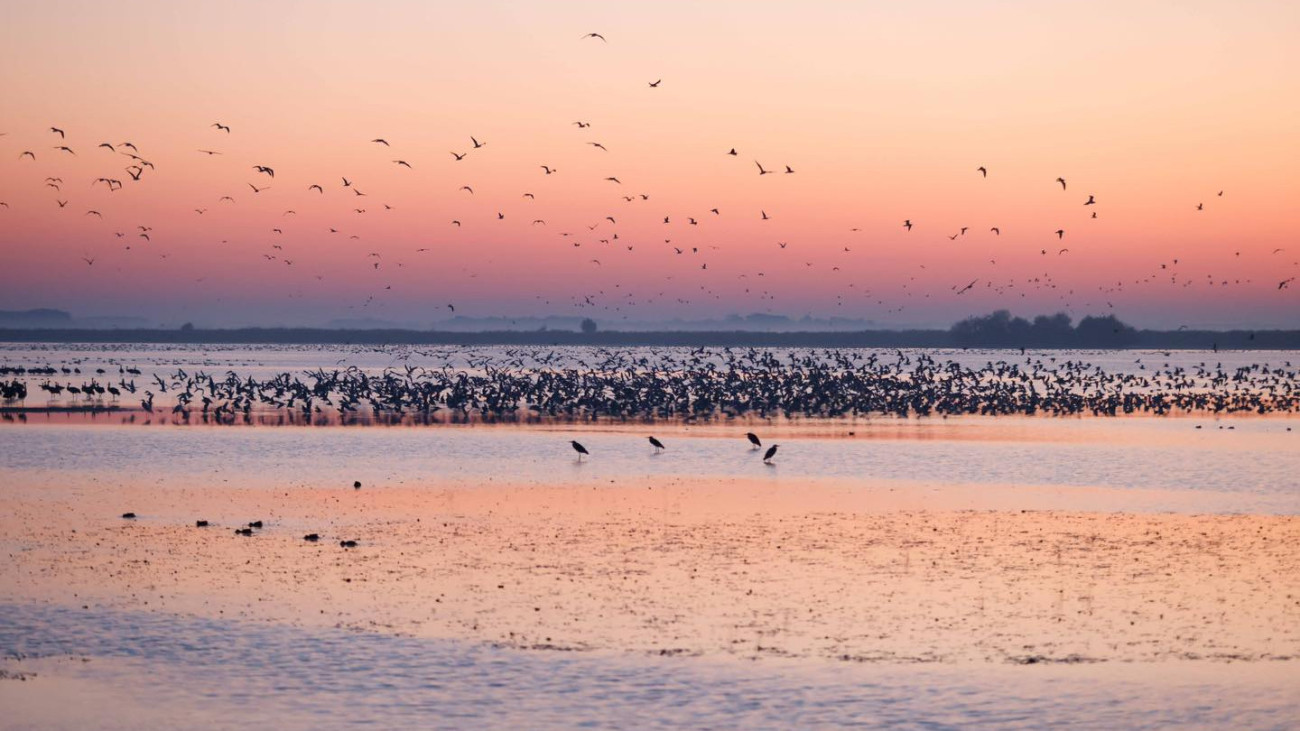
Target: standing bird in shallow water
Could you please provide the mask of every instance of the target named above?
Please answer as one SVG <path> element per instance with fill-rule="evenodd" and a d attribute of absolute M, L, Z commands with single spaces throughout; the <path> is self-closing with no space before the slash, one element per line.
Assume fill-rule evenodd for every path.
<path fill-rule="evenodd" d="M 753 445 L 753 449 L 758 449 L 762 447 L 761 441 L 757 435 L 753 433 L 747 433 L 746 436 L 747 440 Z"/>
<path fill-rule="evenodd" d="M 774 457 L 777 452 L 779 445 L 774 443 L 765 453 L 763 458 L 763 462 L 770 465 L 772 464 L 770 460 Z"/>
<path fill-rule="evenodd" d="M 653 436 L 648 437 L 649 442 L 654 449 L 656 454 L 661 451 L 666 449 L 662 443 Z"/>
<path fill-rule="evenodd" d="M 581 462 L 583 455 L 589 455 L 588 451 L 583 445 L 576 441 L 571 441 L 571 445 L 574 450 L 578 453 L 578 461 Z"/>

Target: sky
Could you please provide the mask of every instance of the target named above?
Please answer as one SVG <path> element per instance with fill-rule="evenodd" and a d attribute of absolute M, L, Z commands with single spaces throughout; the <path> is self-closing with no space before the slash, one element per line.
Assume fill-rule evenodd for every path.
<path fill-rule="evenodd" d="M 721 317 L 734 313 L 857 318 L 881 326 L 945 326 L 962 317 L 1004 308 L 1020 313 L 1112 314 L 1148 327 L 1297 327 L 1300 319 L 1300 4 L 1293 2 L 709 2 L 75 2 L 45 0 L 0 6 L 0 310 L 56 306 L 80 316 L 142 316 L 167 325 L 316 325 L 340 318 L 429 323 L 455 316 L 590 316 L 604 324 Z"/>

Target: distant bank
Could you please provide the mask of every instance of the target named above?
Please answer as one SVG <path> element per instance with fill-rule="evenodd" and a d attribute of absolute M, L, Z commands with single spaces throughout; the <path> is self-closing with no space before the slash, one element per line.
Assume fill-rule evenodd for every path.
<path fill-rule="evenodd" d="M 989 347 L 1004 348 L 1125 348 L 1148 349 L 1300 349 L 1300 330 L 1220 331 L 1194 330 L 1165 331 L 1128 329 L 1121 332 L 1061 332 L 1049 333 L 967 332 L 956 326 L 950 330 L 873 330 L 854 332 L 769 332 L 735 331 L 690 332 L 675 331 L 645 332 L 606 331 L 588 332 L 555 330 L 517 331 L 449 332 L 396 329 L 365 329 L 351 330 L 299 328 L 178 329 L 90 329 L 44 328 L 0 329 L 0 342 L 38 343 L 283 344 L 301 344 L 517 346 L 579 346 L 794 347 L 842 348 L 862 347 L 933 348 Z"/>

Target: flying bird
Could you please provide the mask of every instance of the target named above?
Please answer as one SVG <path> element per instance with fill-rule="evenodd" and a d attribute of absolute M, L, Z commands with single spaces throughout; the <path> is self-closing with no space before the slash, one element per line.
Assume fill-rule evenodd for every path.
<path fill-rule="evenodd" d="M 987 178 L 987 170 L 985 167 L 981 166 L 977 168 L 977 171 L 981 173 L 982 177 Z"/>
<path fill-rule="evenodd" d="M 1066 190 L 1066 182 L 1064 178 L 1060 177 L 1059 176 L 1056 180 L 1062 187 L 1063 191 Z"/>
<path fill-rule="evenodd" d="M 579 39 L 593 38 L 597 38 L 607 43 L 607 39 L 602 35 L 598 33 L 593 32 L 591 33 L 587 33 Z"/>
<path fill-rule="evenodd" d="M 226 132 L 226 133 L 230 133 L 230 127 L 222 124 L 218 122 L 215 122 L 210 126 Z"/>
<path fill-rule="evenodd" d="M 380 138 L 376 138 L 371 140 L 372 143 L 377 143 L 382 144 L 385 146 L 390 146 L 388 142 L 384 139 Z"/>

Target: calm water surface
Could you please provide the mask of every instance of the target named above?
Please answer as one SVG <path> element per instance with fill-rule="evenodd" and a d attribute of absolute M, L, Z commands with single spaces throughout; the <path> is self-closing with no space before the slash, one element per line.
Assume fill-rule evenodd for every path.
<path fill-rule="evenodd" d="M 279 727 L 332 727 L 366 723 L 387 727 L 627 726 L 802 727 L 839 723 L 925 727 L 1078 725 L 1084 727 L 1293 727 L 1300 719 L 1300 685 L 1289 674 L 1258 665 L 1180 663 L 1170 668 L 1094 667 L 977 668 L 721 662 L 703 658 L 649 658 L 595 653 L 523 652 L 474 644 L 117 610 L 12 602 L 0 605 L 0 644 L 7 673 L 44 672 L 51 680 L 31 685 L 22 713 L 1 725 L 42 725 L 40 694 L 70 687 L 82 698 L 104 697 L 120 726 L 245 725 L 274 719 Z M 661 479 L 755 480 L 795 492 L 812 480 L 866 488 L 1055 491 L 1069 507 L 1070 495 L 1105 490 L 1103 510 L 1132 511 L 1141 499 L 1142 510 L 1300 514 L 1300 419 L 1295 417 L 1065 418 L 997 417 L 722 423 L 701 426 L 616 424 L 598 426 L 222 427 L 129 423 L 114 415 L 27 414 L 26 421 L 0 421 L 0 490 L 95 484 L 106 490 L 130 484 L 189 488 L 321 486 L 421 486 L 542 485 L 633 489 Z M 261 376 L 348 364 L 376 371 L 406 365 L 473 367 L 478 357 L 531 357 L 536 349 L 35 346 L 0 345 L 0 365 L 79 367 L 85 379 L 102 367 L 115 380 L 118 366 L 141 368 L 139 380 L 180 368 Z M 1115 372 L 1137 373 L 1146 364 L 1290 367 L 1296 353 L 1122 352 L 1034 353 L 1029 357 L 1083 360 Z M 928 352 L 972 366 L 1024 357 L 1012 351 Z M 750 429 L 780 447 L 774 466 L 766 466 L 743 438 Z M 589 349 L 560 349 L 552 365 L 596 360 Z M 14 700 L 18 681 L 0 679 L 0 699 Z M 569 440 L 582 441 L 592 455 L 578 463 Z M 669 446 L 656 456 L 645 439 L 652 433 Z"/>
<path fill-rule="evenodd" d="M 0 643 L 12 656 L 0 668 L 38 672 L 29 692 L 38 693 L 39 673 L 47 670 L 93 698 L 97 688 L 113 687 L 111 722 L 101 709 L 84 714 L 91 726 L 179 726 L 329 728 L 365 725 L 386 728 L 804 728 L 834 725 L 900 726 L 906 728 L 1042 728 L 1045 724 L 1091 728 L 1290 728 L 1298 719 L 1297 683 L 1276 668 L 1216 663 L 1133 667 L 1060 666 L 1023 668 L 886 665 L 721 662 L 698 658 L 648 658 L 599 654 L 512 651 L 471 644 L 339 631 L 316 631 L 152 613 L 70 609 L 0 603 Z"/>

